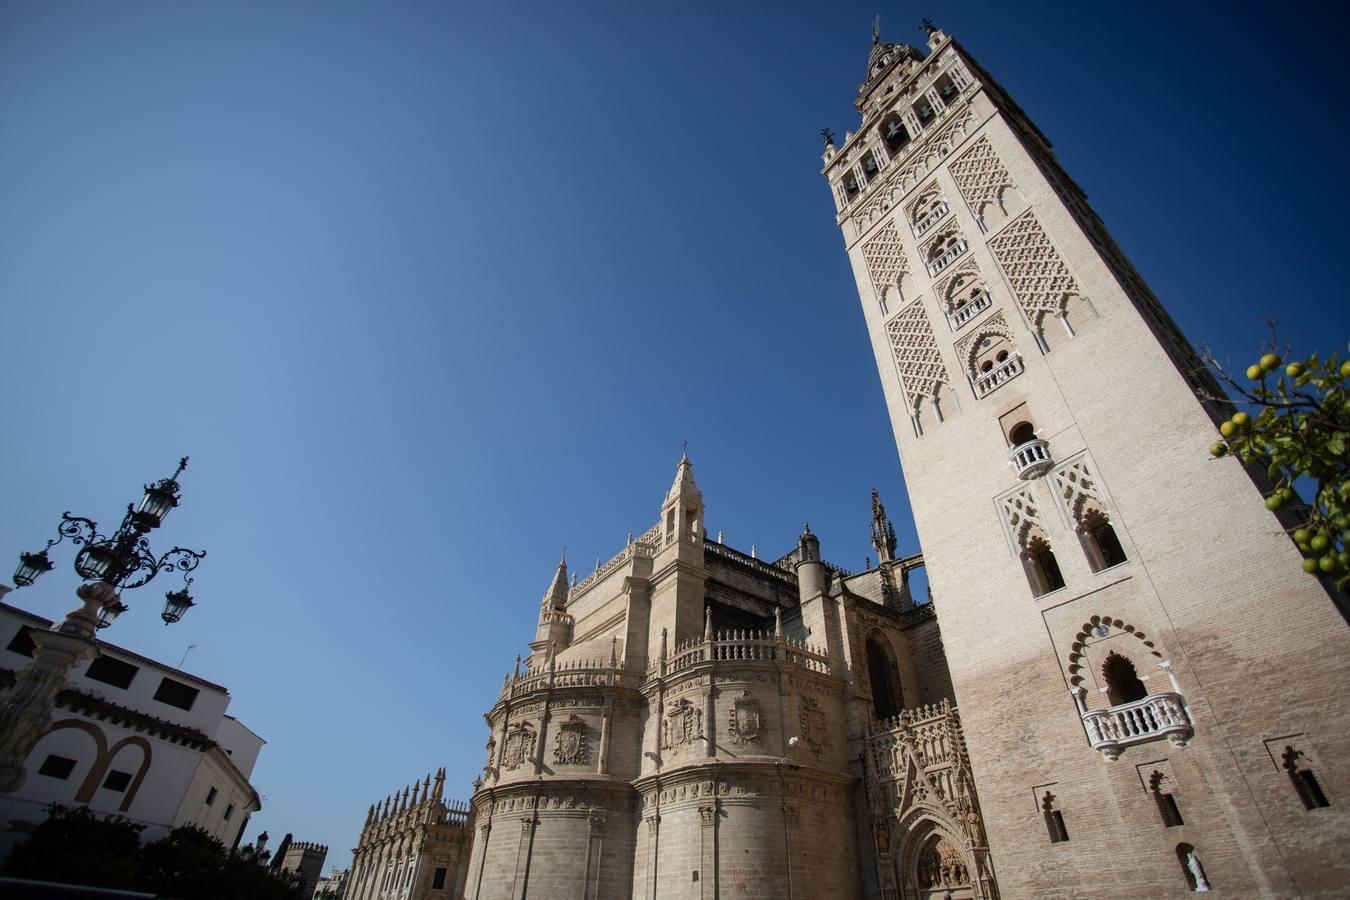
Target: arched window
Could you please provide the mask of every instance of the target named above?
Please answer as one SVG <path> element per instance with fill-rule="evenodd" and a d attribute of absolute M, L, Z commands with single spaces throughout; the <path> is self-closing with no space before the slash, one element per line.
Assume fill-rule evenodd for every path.
<path fill-rule="evenodd" d="M 1145 698 L 1148 693 L 1145 686 L 1138 676 L 1134 665 L 1129 659 L 1113 651 L 1107 657 L 1102 667 L 1102 675 L 1107 687 L 1108 699 L 1112 706 L 1133 702 Z"/>
<path fill-rule="evenodd" d="M 1069 840 L 1064 818 L 1057 799 L 1053 794 L 1047 791 L 1042 800 L 1042 812 L 1051 843 L 1065 842 Z"/>
<path fill-rule="evenodd" d="M 1013 426 L 1009 433 L 1008 437 L 1010 445 L 1016 447 L 1037 439 L 1032 423 L 1024 421 Z"/>
<path fill-rule="evenodd" d="M 1155 770 L 1149 778 L 1150 789 L 1161 818 L 1165 827 L 1176 827 L 1184 824 L 1179 808 L 1166 777 L 1162 772 Z"/>
<path fill-rule="evenodd" d="M 910 142 L 911 138 L 898 112 L 892 112 L 880 122 L 879 130 L 888 152 L 892 158 Z"/>
<path fill-rule="evenodd" d="M 873 635 L 868 639 L 866 647 L 869 677 L 871 684 L 874 707 L 876 716 L 883 719 L 895 717 L 899 713 L 898 690 L 898 674 L 890 653 L 879 636 Z"/>
<path fill-rule="evenodd" d="M 1022 554 L 1023 563 L 1033 595 L 1039 596 L 1064 587 L 1065 583 L 1049 543 L 1042 537 L 1038 535 L 1029 540 Z"/>
<path fill-rule="evenodd" d="M 1087 511 L 1083 516 L 1077 531 L 1092 571 L 1097 572 L 1127 561 L 1127 556 L 1106 514 L 1099 509 L 1094 508 Z"/>
<path fill-rule="evenodd" d="M 1298 796 L 1308 810 L 1331 806 L 1311 768 L 1307 765 L 1303 752 L 1295 749 L 1292 745 L 1287 745 L 1282 756 L 1284 767 Z"/>
<path fill-rule="evenodd" d="M 1182 843 L 1177 845 L 1175 852 L 1190 891 L 1195 892 L 1209 892 L 1211 888 L 1199 859 L 1192 844 Z"/>

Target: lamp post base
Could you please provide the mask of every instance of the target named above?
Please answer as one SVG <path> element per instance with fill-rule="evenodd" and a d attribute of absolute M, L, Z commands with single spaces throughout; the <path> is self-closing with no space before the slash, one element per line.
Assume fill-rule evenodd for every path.
<path fill-rule="evenodd" d="M 50 630 L 31 632 L 36 647 L 33 662 L 17 674 L 14 687 L 0 701 L 0 793 L 11 793 L 19 789 L 26 780 L 25 760 L 38 741 L 50 728 L 57 694 L 66 687 L 69 673 L 78 663 L 97 655 L 96 634 L 98 610 L 117 601 L 116 591 L 108 585 L 98 582 L 82 584 L 76 591 L 83 605 L 68 614 L 60 625 Z"/>

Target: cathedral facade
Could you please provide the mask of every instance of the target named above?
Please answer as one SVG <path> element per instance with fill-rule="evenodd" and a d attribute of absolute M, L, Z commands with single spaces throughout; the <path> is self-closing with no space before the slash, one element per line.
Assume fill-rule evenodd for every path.
<path fill-rule="evenodd" d="M 856 103 L 862 124 L 837 145 L 827 131 L 822 173 L 833 191 L 925 555 L 900 556 L 880 498 L 873 496 L 871 540 L 877 563 L 856 574 L 827 563 L 808 526 L 788 554 L 769 562 L 708 537 L 703 497 L 685 457 L 652 525 L 579 583 L 561 562 L 541 602 L 536 633 L 488 712 L 484 767 L 467 810 L 447 824 L 399 801 L 371 811 L 351 879 L 358 898 L 445 896 L 416 891 L 412 848 L 438 828 L 455 829 L 440 889 L 462 898 L 953 900 L 1056 897 L 1343 897 L 1350 867 L 1340 850 L 1350 839 L 1350 708 L 1337 689 L 1350 675 L 1346 624 L 1326 586 L 1302 573 L 1300 554 L 1261 502 L 1260 475 L 1205 451 L 1229 408 L 1192 349 L 1054 158 L 1049 143 L 1007 94 L 951 37 L 931 26 L 926 48 L 875 41 Z M 932 598 L 911 596 L 908 574 L 924 565 Z"/>

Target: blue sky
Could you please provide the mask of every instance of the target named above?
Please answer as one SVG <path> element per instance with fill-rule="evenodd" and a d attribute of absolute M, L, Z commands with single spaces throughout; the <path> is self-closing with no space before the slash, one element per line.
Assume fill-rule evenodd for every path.
<path fill-rule="evenodd" d="M 195 642 L 187 669 L 231 688 L 233 713 L 268 740 L 253 779 L 267 802 L 248 829 L 330 844 L 329 864 L 345 865 L 369 803 L 442 764 L 452 796 L 467 797 L 487 735 L 481 716 L 526 640 L 562 546 L 583 575 L 654 521 L 686 439 L 714 532 L 773 557 L 786 550 L 808 517 L 828 558 L 857 569 L 867 547 L 868 489 L 881 488 L 907 552 L 917 547 L 871 353 L 819 161 L 819 129 L 852 129 L 875 4 L 42 3 L 0 6 L 0 380 L 8 399 L 0 469 L 0 553 L 40 548 L 64 509 L 107 521 L 186 453 L 185 502 L 155 539 L 209 549 L 195 586 L 200 605 L 173 629 L 159 623 L 160 590 L 144 589 L 106 638 L 173 664 Z M 1018 99 L 1186 333 L 1246 366 L 1273 316 L 1297 350 L 1342 350 L 1350 321 L 1341 275 L 1347 203 L 1344 102 L 1338 89 L 1347 28 L 1318 6 L 1214 5 L 953 3 L 881 9 L 884 38 L 922 43 L 917 19 L 929 11 Z M 9 600 L 53 618 L 70 608 L 75 579 L 64 556 L 59 570 Z"/>

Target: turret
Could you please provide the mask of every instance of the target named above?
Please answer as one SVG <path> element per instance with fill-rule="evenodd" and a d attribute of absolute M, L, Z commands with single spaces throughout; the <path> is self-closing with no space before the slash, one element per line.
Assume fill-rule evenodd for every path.
<path fill-rule="evenodd" d="M 701 541 L 704 525 L 704 507 L 702 494 L 692 476 L 692 464 L 685 453 L 679 462 L 675 479 L 663 502 L 662 511 L 663 534 L 662 545 L 667 546 L 678 540 L 697 543 Z"/>
<path fill-rule="evenodd" d="M 799 560 L 796 567 L 800 600 L 804 602 L 824 592 L 826 584 L 827 572 L 821 558 L 819 541 L 809 528 L 809 523 L 804 523 L 804 529 L 799 538 Z"/>
<path fill-rule="evenodd" d="M 551 643 L 565 648 L 569 642 L 572 618 L 564 611 L 568 597 L 567 563 L 564 556 L 558 564 L 553 580 L 544 595 L 541 605 L 535 640 L 529 645 L 536 655 L 547 648 Z"/>

